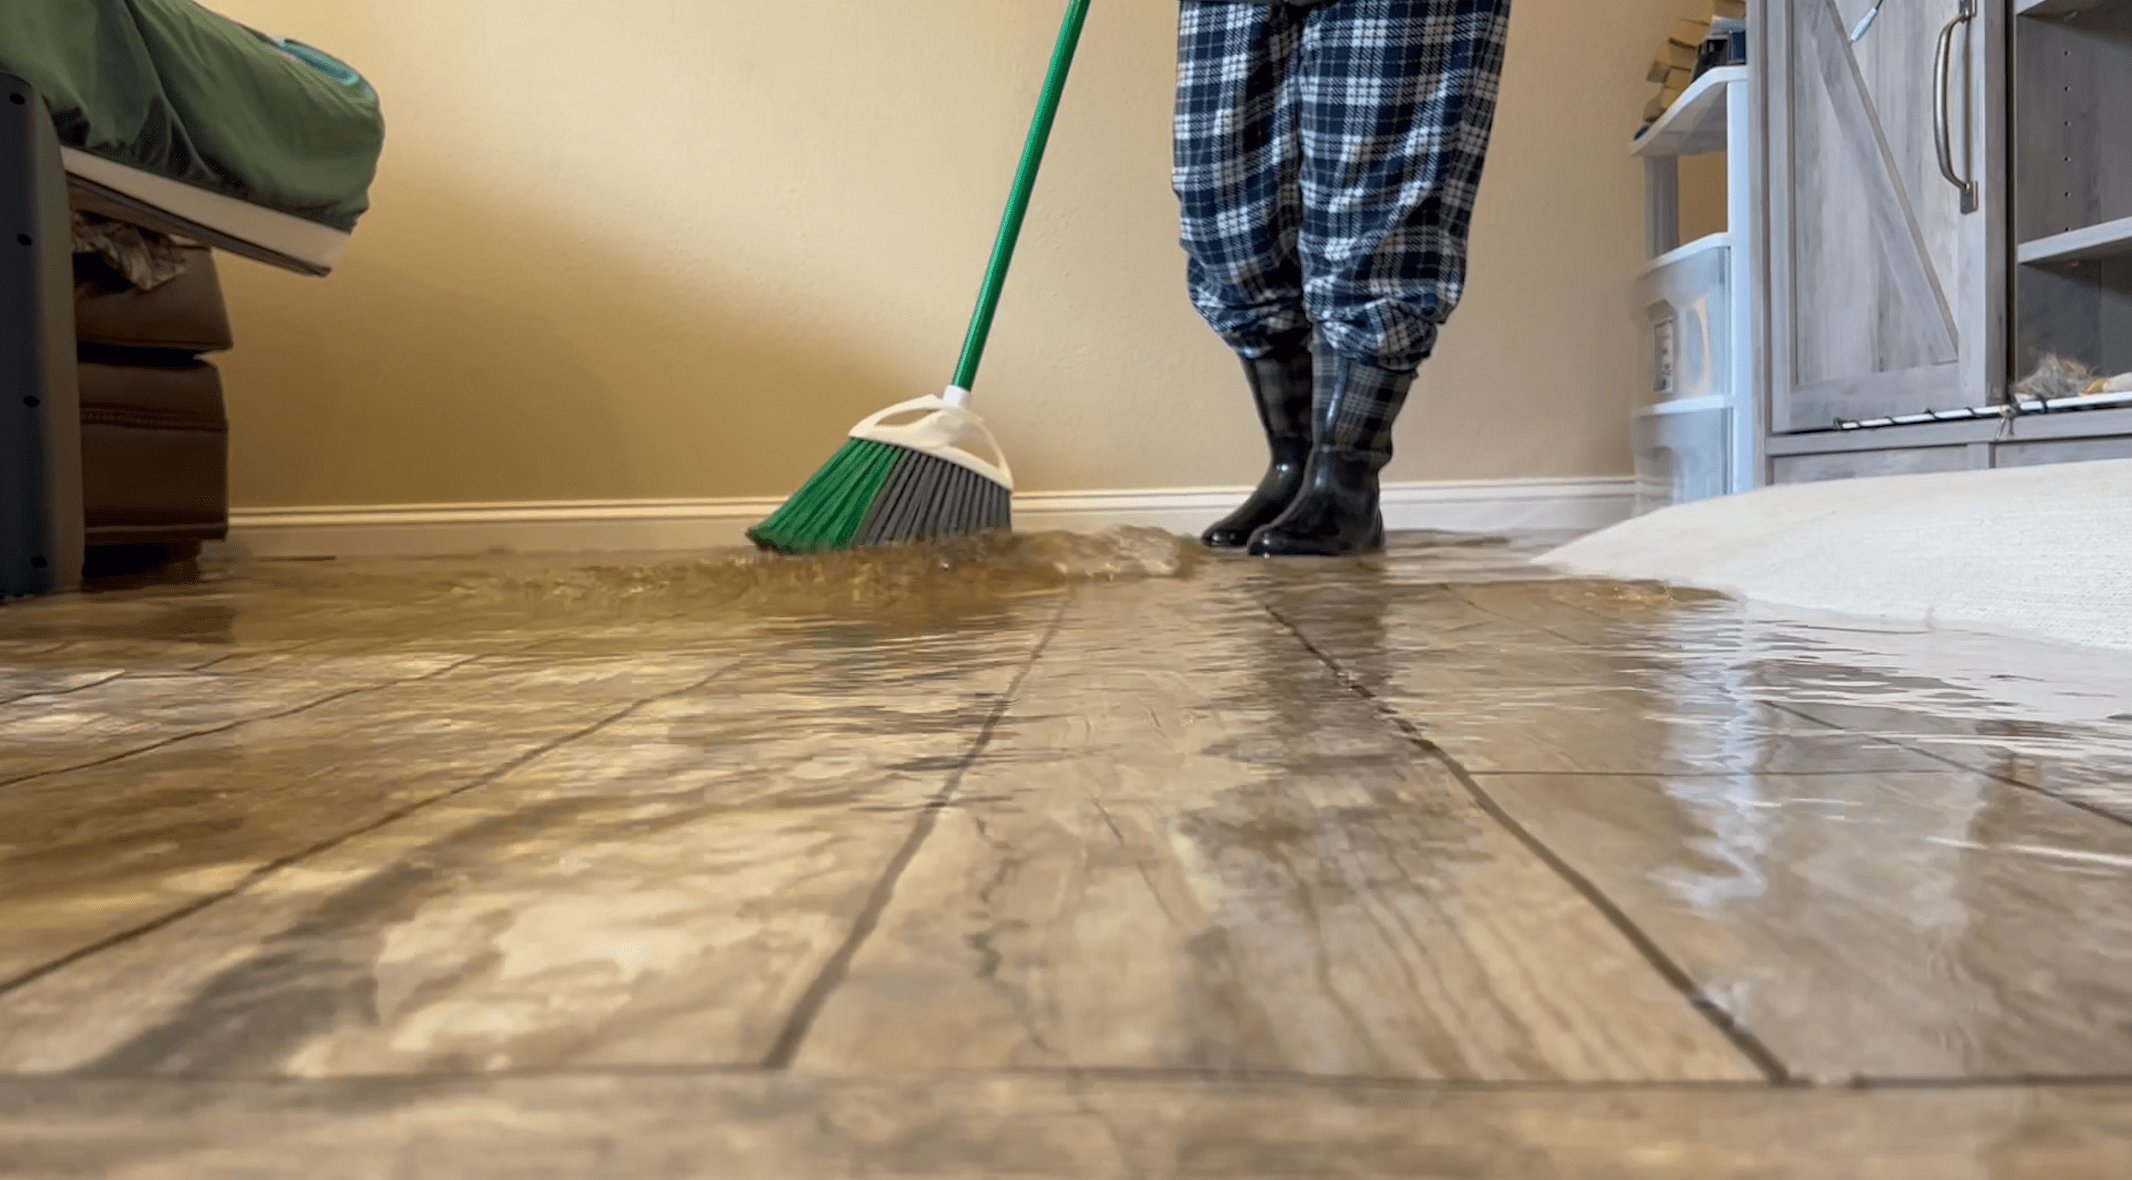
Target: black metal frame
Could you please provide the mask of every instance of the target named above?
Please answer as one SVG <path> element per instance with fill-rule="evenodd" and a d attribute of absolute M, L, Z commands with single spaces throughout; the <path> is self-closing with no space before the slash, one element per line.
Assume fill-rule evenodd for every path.
<path fill-rule="evenodd" d="M 73 589 L 80 585 L 84 554 L 83 484 L 72 271 L 72 236 L 67 181 L 56 135 L 44 100 L 24 79 L 0 70 L 0 600 Z"/>

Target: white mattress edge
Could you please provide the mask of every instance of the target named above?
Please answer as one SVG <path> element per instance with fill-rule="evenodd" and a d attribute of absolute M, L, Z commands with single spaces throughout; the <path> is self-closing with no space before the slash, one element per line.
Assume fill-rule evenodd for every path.
<path fill-rule="evenodd" d="M 351 235 L 326 226 L 182 183 L 71 148 L 61 148 L 66 172 L 217 232 L 329 271 L 338 265 Z"/>

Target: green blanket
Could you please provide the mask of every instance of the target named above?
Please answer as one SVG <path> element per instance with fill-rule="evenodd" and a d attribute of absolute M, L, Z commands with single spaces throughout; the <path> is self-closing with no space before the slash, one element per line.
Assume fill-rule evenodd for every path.
<path fill-rule="evenodd" d="M 131 167 L 349 232 L 369 207 L 369 192 L 383 147 L 384 127 L 376 93 L 359 74 L 331 57 L 297 43 L 270 38 L 186 0 L 0 0 L 0 66 L 22 77 L 44 94 L 63 144 Z"/>

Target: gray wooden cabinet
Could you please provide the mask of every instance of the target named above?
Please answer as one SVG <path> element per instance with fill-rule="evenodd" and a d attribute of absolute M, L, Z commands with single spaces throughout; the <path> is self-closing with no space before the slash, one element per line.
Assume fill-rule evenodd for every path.
<path fill-rule="evenodd" d="M 1764 198 L 1758 236 L 1758 388 L 1764 480 L 1778 482 L 2132 456 L 2132 408 L 1843 430 L 1837 424 L 2005 404 L 2012 381 L 2053 352 L 2109 373 L 2132 371 L 2132 0 L 1886 0 L 1862 38 L 1853 35 L 1875 0 L 1762 0 L 1750 7 Z"/>
<path fill-rule="evenodd" d="M 1858 43 L 1849 37 L 1874 0 L 1791 0 L 1770 5 L 1761 50 L 1767 89 L 1771 342 L 1771 425 L 1784 432 L 1822 429 L 1836 422 L 1980 403 L 2003 386 L 2006 309 L 2003 256 L 2005 185 L 1989 161 L 2002 152 L 2002 121 L 1989 114 L 2004 105 L 2003 41 L 2007 12 L 1978 10 L 1978 0 L 1890 0 Z"/>
<path fill-rule="evenodd" d="M 2076 357 L 2108 373 L 2132 372 L 2132 2 L 2029 0 L 2017 5 L 2014 47 L 2012 210 L 2016 249 L 2016 371 L 2025 371 L 2046 351 Z"/>

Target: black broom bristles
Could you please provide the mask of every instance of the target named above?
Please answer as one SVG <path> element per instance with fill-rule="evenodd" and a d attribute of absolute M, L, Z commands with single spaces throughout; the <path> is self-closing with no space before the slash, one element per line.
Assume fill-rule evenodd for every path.
<path fill-rule="evenodd" d="M 906 451 L 887 481 L 853 542 L 860 547 L 873 547 L 940 537 L 1011 529 L 1011 492 L 1005 487 L 957 463 L 917 451 Z"/>

